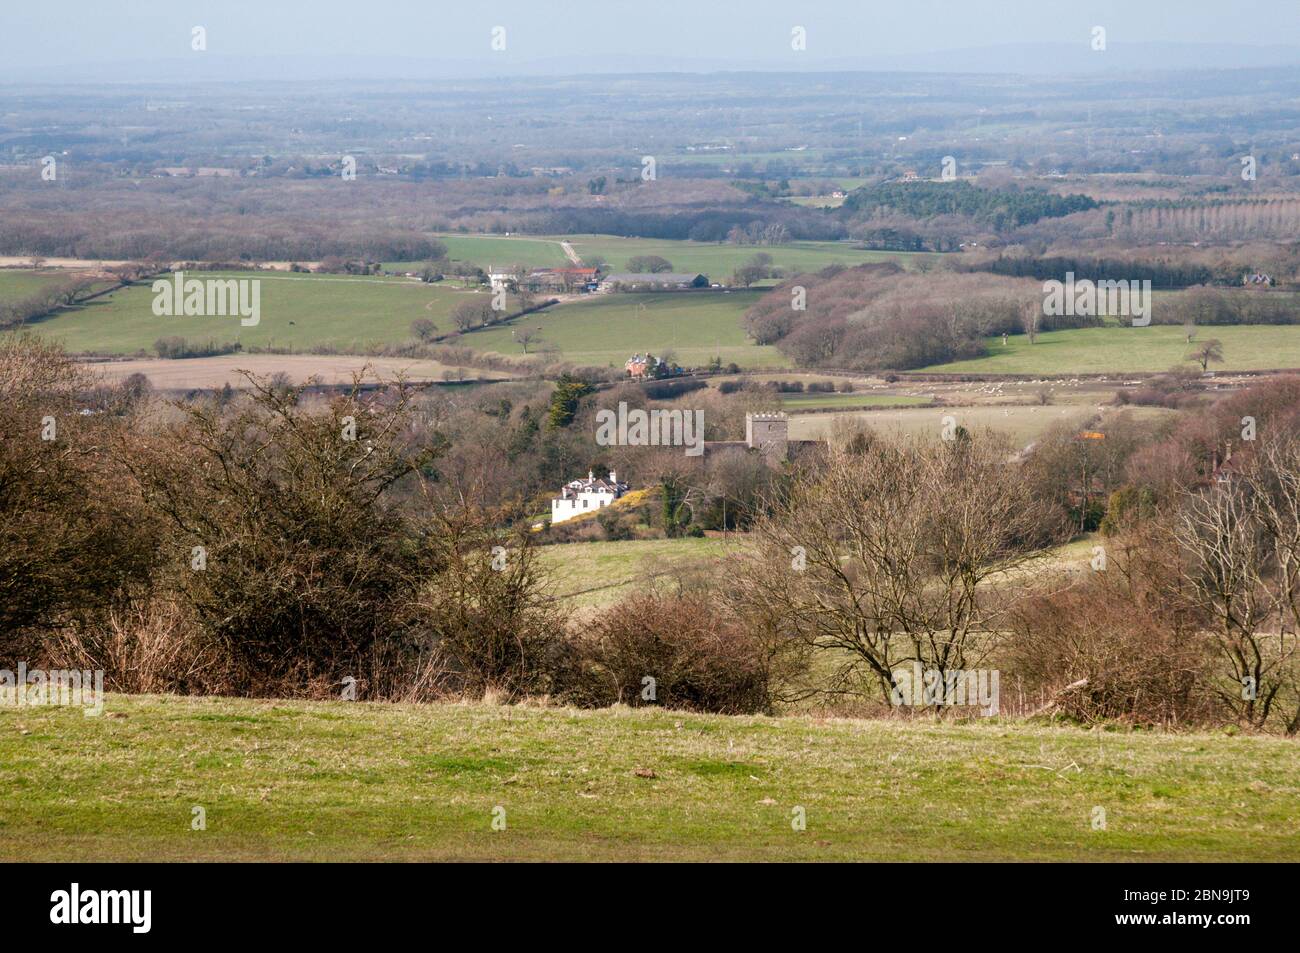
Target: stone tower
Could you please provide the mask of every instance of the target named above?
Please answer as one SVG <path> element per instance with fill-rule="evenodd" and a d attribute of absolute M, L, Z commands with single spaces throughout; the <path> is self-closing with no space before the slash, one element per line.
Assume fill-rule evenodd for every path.
<path fill-rule="evenodd" d="M 788 458 L 788 416 L 784 413 L 746 413 L 746 443 L 752 449 L 756 449 L 765 455 L 775 459 L 784 460 Z"/>

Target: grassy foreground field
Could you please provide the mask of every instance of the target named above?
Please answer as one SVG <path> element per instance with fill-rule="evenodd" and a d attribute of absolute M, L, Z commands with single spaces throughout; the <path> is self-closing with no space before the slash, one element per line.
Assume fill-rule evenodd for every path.
<path fill-rule="evenodd" d="M 984 721 L 961 724 L 705 716 L 655 709 L 586 711 L 480 705 L 403 706 L 349 702 L 316 703 L 112 695 L 98 719 L 69 708 L 0 708 L 0 856 L 5 860 L 287 859 L 326 860 L 520 859 L 527 860 L 1300 860 L 1295 808 L 1300 792 L 1300 759 L 1294 740 L 1201 734 L 1105 733 Z M 206 812 L 206 830 L 191 829 L 195 806 Z M 1105 809 L 1106 830 L 1093 830 L 1094 808 Z M 791 829 L 797 807 L 806 815 L 806 831 Z M 506 829 L 493 831 L 494 810 Z"/>
<path fill-rule="evenodd" d="M 1032 345 L 1024 335 L 1011 336 L 1004 347 L 999 337 L 986 340 L 989 356 L 927 367 L 924 372 L 949 373 L 1026 374 L 1056 376 L 1084 373 L 1162 372 L 1179 365 L 1200 370 L 1198 365 L 1185 360 L 1196 345 L 1188 346 L 1182 326 L 1113 326 L 1042 332 Z M 1300 325 L 1205 327 L 1198 329 L 1196 343 L 1217 339 L 1223 344 L 1224 363 L 1209 365 L 1212 371 L 1268 370 L 1300 367 Z"/>
<path fill-rule="evenodd" d="M 454 288 L 449 284 L 430 285 L 402 278 L 350 276 L 196 272 L 189 277 L 261 279 L 261 319 L 257 326 L 243 327 L 238 317 L 158 317 L 152 311 L 153 294 L 148 283 L 133 286 L 30 325 L 32 331 L 62 341 L 69 351 L 118 354 L 152 350 L 154 342 L 164 336 L 182 336 L 194 341 L 239 342 L 247 346 L 284 346 L 304 350 L 316 345 L 331 345 L 347 352 L 371 343 L 399 343 L 411 339 L 410 323 L 417 318 L 430 318 L 443 333 L 453 329 L 448 314 L 457 303 L 475 299 L 475 293 Z M 477 293 L 477 300 L 487 301 L 486 291 Z"/>
<path fill-rule="evenodd" d="M 621 366 L 632 354 L 649 351 L 659 356 L 671 350 L 683 366 L 705 365 L 714 355 L 743 367 L 786 365 L 786 359 L 775 347 L 753 345 L 740 323 L 744 312 L 763 293 L 755 290 L 724 293 L 662 293 L 594 295 L 521 318 L 507 325 L 466 333 L 457 343 L 479 350 L 521 357 L 524 351 L 511 335 L 523 326 L 533 331 L 539 339 L 528 346 L 533 353 L 544 347 L 553 348 L 557 357 L 580 364 Z"/>

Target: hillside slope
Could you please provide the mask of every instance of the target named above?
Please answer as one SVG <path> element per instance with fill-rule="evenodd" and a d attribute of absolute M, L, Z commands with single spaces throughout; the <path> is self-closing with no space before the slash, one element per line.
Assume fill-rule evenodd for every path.
<path fill-rule="evenodd" d="M 1300 752 L 1292 740 L 1200 734 L 1108 733 L 1001 723 L 862 722 L 688 715 L 664 710 L 575 710 L 452 704 L 419 706 L 109 695 L 103 717 L 89 719 L 76 709 L 0 707 L 0 855 L 5 859 L 465 859 L 1284 860 L 1300 859 L 1294 809 L 1300 790 Z M 206 811 L 206 830 L 190 829 L 195 806 Z M 1107 830 L 1092 829 L 1095 807 L 1106 809 Z M 806 831 L 791 829 L 795 808 L 805 809 Z M 505 831 L 491 828 L 495 808 L 504 809 Z"/>

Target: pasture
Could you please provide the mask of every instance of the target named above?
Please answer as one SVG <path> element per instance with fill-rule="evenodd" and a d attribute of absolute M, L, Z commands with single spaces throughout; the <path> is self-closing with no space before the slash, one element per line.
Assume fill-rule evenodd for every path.
<path fill-rule="evenodd" d="M 430 285 L 408 279 L 368 276 L 193 272 L 188 277 L 261 280 L 261 317 L 258 326 L 242 327 L 239 317 L 156 316 L 151 309 L 154 295 L 146 282 L 71 308 L 29 326 L 32 332 L 62 341 L 69 351 L 79 353 L 126 354 L 151 351 L 158 338 L 177 335 L 195 341 L 235 342 L 248 346 L 272 346 L 303 350 L 326 345 L 342 351 L 359 351 L 372 344 L 393 344 L 411 340 L 410 323 L 419 317 L 432 319 L 441 333 L 453 330 L 448 314 L 459 301 L 487 299 L 487 291 L 465 291 L 444 283 Z"/>
<path fill-rule="evenodd" d="M 451 259 L 471 262 L 485 269 L 490 266 L 560 267 L 570 264 L 561 247 L 561 242 L 569 240 L 579 257 L 600 256 L 612 272 L 626 271 L 629 260 L 635 256 L 658 255 L 670 261 L 676 271 L 705 273 L 714 281 L 725 284 L 736 268 L 760 252 L 771 255 L 775 266 L 794 272 L 818 270 L 832 264 L 854 265 L 889 260 L 906 264 L 908 260 L 936 255 L 901 252 L 880 252 L 854 248 L 850 242 L 818 241 L 800 241 L 771 246 L 752 246 L 667 239 L 627 238 L 605 235 L 547 236 L 516 236 L 441 234 L 436 237 L 445 243 Z M 420 262 L 392 262 L 384 265 L 385 269 L 401 271 L 418 270 Z"/>
<path fill-rule="evenodd" d="M 0 269 L 0 301 L 24 298 L 34 294 L 47 284 L 73 277 L 73 273 L 55 270 L 13 269 Z"/>
<path fill-rule="evenodd" d="M 648 351 L 660 357 L 670 350 L 682 366 L 701 366 L 715 356 L 743 367 L 784 366 L 787 361 L 775 347 L 753 345 L 741 325 L 742 316 L 762 292 L 756 291 L 592 295 L 514 320 L 507 324 L 466 333 L 457 344 L 519 358 L 525 352 L 516 339 L 518 331 L 526 328 L 536 337 L 529 345 L 529 353 L 548 352 L 548 356 L 586 365 L 622 365 L 631 355 Z"/>
<path fill-rule="evenodd" d="M 99 718 L 68 707 L 0 707 L 0 857 L 6 861 L 277 860 L 676 860 L 1295 861 L 1300 858 L 1300 830 L 1294 822 L 1300 767 L 1293 740 L 1217 733 L 1102 732 L 1002 720 L 877 720 L 699 715 L 659 708 L 597 710 L 451 703 L 425 705 L 110 695 Z M 1091 826 L 1095 807 L 1106 810 L 1106 829 Z M 194 830 L 195 808 L 203 808 L 204 828 Z M 807 829 L 793 829 L 801 808 Z"/>
<path fill-rule="evenodd" d="M 1124 412 L 1140 417 L 1157 417 L 1175 413 L 1161 408 L 1134 407 L 1122 410 L 1088 404 L 1071 404 L 1064 406 L 986 405 L 957 407 L 904 408 L 791 416 L 790 437 L 796 439 L 817 439 L 828 435 L 836 420 L 852 420 L 888 434 L 940 438 L 944 429 L 944 417 L 952 417 L 956 425 L 973 432 L 987 429 L 1005 433 L 1015 446 L 1022 447 L 1032 442 L 1048 428 L 1061 422 L 1072 427 L 1081 427 L 1092 418 Z"/>
<path fill-rule="evenodd" d="M 58 284 L 90 276 L 86 270 L 45 267 L 41 269 L 0 268 L 0 302 L 11 300 L 19 300 L 31 296 L 46 286 Z M 110 287 L 114 282 L 108 279 L 98 279 L 92 284 L 91 293 Z"/>
<path fill-rule="evenodd" d="M 447 246 L 451 260 L 471 262 L 486 270 L 490 266 L 522 265 L 528 267 L 560 267 L 570 264 L 560 245 L 560 239 L 470 234 L 440 234 L 435 236 Z M 390 270 L 419 270 L 423 262 L 393 262 L 384 264 L 384 268 Z"/>
<path fill-rule="evenodd" d="M 759 252 L 772 256 L 774 266 L 787 269 L 793 273 L 819 270 L 831 264 L 855 265 L 890 260 L 906 263 L 911 258 L 937 256 L 898 252 L 880 252 L 857 249 L 847 242 L 793 242 L 772 246 L 748 246 L 731 244 L 619 237 L 600 235 L 580 235 L 569 238 L 579 256 L 598 255 L 605 259 L 611 271 L 626 271 L 628 259 L 643 255 L 658 255 L 672 263 L 674 272 L 703 272 L 714 282 L 726 284 L 735 270 Z"/>
<path fill-rule="evenodd" d="M 539 564 L 547 574 L 552 594 L 573 607 L 603 606 L 650 587 L 653 574 L 686 570 L 721 556 L 742 537 L 731 534 L 728 542 L 716 537 L 585 542 L 551 545 L 538 548 Z"/>
<path fill-rule="evenodd" d="M 1117 373 L 1162 372 L 1176 366 L 1200 368 L 1186 359 L 1198 343 L 1217 338 L 1223 345 L 1224 363 L 1210 363 L 1210 371 L 1268 370 L 1300 367 L 1300 325 L 1209 326 L 1198 328 L 1195 340 L 1189 347 L 1183 327 L 1153 325 L 1145 327 L 1110 325 L 1104 327 L 1073 329 L 1040 333 L 1032 345 L 1025 335 L 1012 335 L 1004 346 L 1000 337 L 987 338 L 988 356 L 921 368 L 926 373 L 970 373 L 1057 376 L 1085 373 Z"/>

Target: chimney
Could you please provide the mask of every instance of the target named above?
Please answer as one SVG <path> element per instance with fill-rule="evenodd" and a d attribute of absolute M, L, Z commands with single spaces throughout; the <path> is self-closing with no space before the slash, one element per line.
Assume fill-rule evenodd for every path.
<path fill-rule="evenodd" d="M 616 471 L 612 470 L 609 473 L 609 479 L 612 484 L 617 485 L 617 476 Z"/>
<path fill-rule="evenodd" d="M 595 480 L 594 479 L 594 471 L 590 470 L 589 469 L 589 473 L 588 477 L 589 481 Z"/>

